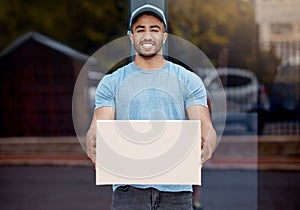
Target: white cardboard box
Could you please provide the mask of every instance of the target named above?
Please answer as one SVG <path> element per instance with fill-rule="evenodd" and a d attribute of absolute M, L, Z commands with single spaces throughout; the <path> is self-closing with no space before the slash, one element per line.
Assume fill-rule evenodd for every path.
<path fill-rule="evenodd" d="M 181 121 L 177 120 L 157 121 L 143 121 L 137 120 L 131 121 L 101 120 L 97 120 L 96 163 L 96 185 L 117 184 L 192 184 L 201 185 L 201 142 L 200 121 L 194 120 L 187 120 Z"/>

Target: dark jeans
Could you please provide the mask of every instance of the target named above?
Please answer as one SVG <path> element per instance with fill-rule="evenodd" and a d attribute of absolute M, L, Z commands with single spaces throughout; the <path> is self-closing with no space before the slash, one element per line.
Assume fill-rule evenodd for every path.
<path fill-rule="evenodd" d="M 192 192 L 163 192 L 153 188 L 142 189 L 133 187 L 127 185 L 125 186 L 121 186 L 114 190 L 113 195 L 112 202 L 112 206 L 111 210 L 193 210 L 192 203 Z"/>

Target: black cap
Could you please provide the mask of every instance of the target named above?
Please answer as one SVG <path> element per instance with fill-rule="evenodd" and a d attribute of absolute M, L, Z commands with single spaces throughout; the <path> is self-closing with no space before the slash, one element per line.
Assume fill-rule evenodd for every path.
<path fill-rule="evenodd" d="M 159 8 L 153 5 L 149 4 L 145 4 L 145 5 L 139 7 L 132 12 L 131 17 L 129 23 L 129 30 L 131 31 L 132 24 L 135 19 L 144 13 L 151 13 L 158 17 L 163 22 L 166 29 L 167 29 L 167 23 L 164 12 Z"/>

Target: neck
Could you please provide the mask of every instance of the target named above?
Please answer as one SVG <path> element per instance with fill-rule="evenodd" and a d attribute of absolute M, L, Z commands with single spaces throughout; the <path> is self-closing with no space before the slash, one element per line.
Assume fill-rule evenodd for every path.
<path fill-rule="evenodd" d="M 166 64 L 166 60 L 163 58 L 162 54 L 156 54 L 155 56 L 147 57 L 142 56 L 138 54 L 136 54 L 135 61 L 134 60 L 135 65 L 144 70 L 154 70 L 159 69 L 165 65 Z"/>

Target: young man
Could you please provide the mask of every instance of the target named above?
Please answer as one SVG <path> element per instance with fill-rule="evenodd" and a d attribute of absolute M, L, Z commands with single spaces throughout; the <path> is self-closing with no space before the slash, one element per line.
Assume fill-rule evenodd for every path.
<path fill-rule="evenodd" d="M 136 52 L 134 61 L 120 68 L 113 73 L 104 77 L 99 84 L 96 93 L 96 104 L 94 117 L 87 135 L 86 143 L 88 155 L 95 164 L 96 156 L 96 140 L 95 136 L 96 129 L 95 120 L 184 120 L 188 119 L 201 121 L 202 158 L 202 164 L 211 157 L 216 145 L 217 140 L 215 131 L 212 125 L 209 112 L 207 106 L 206 90 L 200 78 L 195 74 L 174 63 L 165 60 L 163 56 L 162 47 L 167 38 L 166 28 L 167 24 L 163 11 L 156 7 L 147 4 L 133 11 L 129 24 L 131 31 L 130 38 Z M 112 210 L 123 209 L 133 210 L 154 209 L 164 210 L 169 209 L 175 210 L 178 209 L 188 210 L 192 210 L 192 185 L 121 185 L 113 185 L 113 197 Z"/>

